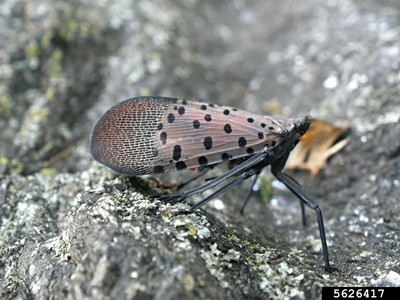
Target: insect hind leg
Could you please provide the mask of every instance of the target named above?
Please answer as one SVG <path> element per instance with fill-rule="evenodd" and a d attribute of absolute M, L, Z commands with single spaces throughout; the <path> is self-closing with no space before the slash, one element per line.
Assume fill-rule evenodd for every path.
<path fill-rule="evenodd" d="M 225 181 L 233 176 L 242 174 L 246 172 L 250 172 L 256 166 L 262 162 L 266 154 L 262 152 L 256 154 L 244 162 L 237 166 L 233 168 L 224 174 L 202 185 L 202 186 L 187 190 L 188 191 L 181 192 L 174 195 L 168 195 L 156 197 L 160 200 L 175 203 L 181 201 L 188 197 L 198 194 L 202 193 L 208 189 L 216 186 Z M 256 171 L 259 167 L 255 169 Z"/>
<path fill-rule="evenodd" d="M 192 182 L 205 175 L 210 169 L 208 168 L 200 170 L 199 170 L 198 174 L 187 179 L 178 184 L 176 188 L 177 188 L 177 190 L 181 189 L 188 184 Z"/>
<path fill-rule="evenodd" d="M 190 213 L 201 207 L 217 197 L 234 186 L 251 177 L 258 174 L 259 171 L 255 169 L 252 169 L 248 171 L 243 173 L 239 176 L 218 190 L 213 193 L 209 196 L 202 200 L 198 203 L 192 206 L 188 212 Z"/>

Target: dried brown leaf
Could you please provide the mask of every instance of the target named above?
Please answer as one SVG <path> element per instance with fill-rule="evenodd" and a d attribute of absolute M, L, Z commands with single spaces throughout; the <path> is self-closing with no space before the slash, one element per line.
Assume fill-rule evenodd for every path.
<path fill-rule="evenodd" d="M 318 119 L 313 119 L 309 129 L 305 135 L 303 136 L 301 141 L 291 153 L 286 164 L 286 169 L 304 169 L 310 171 L 311 174 L 315 176 L 325 165 L 328 158 L 339 151 L 350 142 L 348 137 L 336 143 L 334 142 L 348 130 L 348 126 L 344 125 L 334 125 Z"/>

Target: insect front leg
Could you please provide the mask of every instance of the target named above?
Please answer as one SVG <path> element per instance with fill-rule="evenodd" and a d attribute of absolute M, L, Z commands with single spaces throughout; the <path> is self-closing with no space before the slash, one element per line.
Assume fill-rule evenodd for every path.
<path fill-rule="evenodd" d="M 293 193 L 306 205 L 315 211 L 317 218 L 318 225 L 322 247 L 323 256 L 326 270 L 330 271 L 331 269 L 329 261 L 329 256 L 327 244 L 324 224 L 323 219 L 322 212 L 318 205 L 311 197 L 306 194 L 297 182 L 288 175 L 277 168 L 274 165 L 270 168 L 275 177 L 280 181 L 285 184 L 286 187 Z"/>

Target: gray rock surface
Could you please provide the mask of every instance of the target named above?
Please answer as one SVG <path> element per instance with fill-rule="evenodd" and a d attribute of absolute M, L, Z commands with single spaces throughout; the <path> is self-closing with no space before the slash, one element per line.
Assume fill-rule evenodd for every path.
<path fill-rule="evenodd" d="M 320 286 L 400 286 L 400 12 L 398 1 L 307 0 L 303 1 L 135 1 L 33 1 L 7 1 L 0 2 L 0 202 L 0 294 L 2 299 L 52 298 L 57 299 L 213 299 L 320 298 Z M 249 182 L 224 194 L 204 209 L 190 215 L 174 217 L 174 212 L 189 207 L 186 202 L 174 206 L 150 199 L 148 195 L 164 192 L 153 176 L 132 178 L 117 175 L 94 162 L 87 149 L 90 132 L 97 118 L 114 103 L 139 95 L 160 95 L 203 100 L 262 113 L 265 101 L 278 100 L 286 116 L 303 116 L 307 114 L 332 122 L 347 122 L 352 129 L 350 142 L 315 178 L 304 172 L 291 173 L 319 203 L 324 214 L 333 272 L 324 272 L 318 232 L 313 211 L 307 211 L 308 227 L 302 227 L 298 200 L 273 180 L 273 199 L 267 203 L 257 193 L 243 216 L 238 213 Z M 178 173 L 156 179 L 164 183 L 178 181 L 189 175 Z"/>

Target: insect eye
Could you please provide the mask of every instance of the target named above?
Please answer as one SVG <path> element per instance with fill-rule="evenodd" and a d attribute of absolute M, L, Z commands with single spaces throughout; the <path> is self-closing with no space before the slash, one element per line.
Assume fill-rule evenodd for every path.
<path fill-rule="evenodd" d="M 301 136 L 305 134 L 307 130 L 308 130 L 311 123 L 311 121 L 309 117 L 307 115 L 304 119 L 296 121 L 294 125 L 295 127 L 296 132 L 298 132 Z"/>

